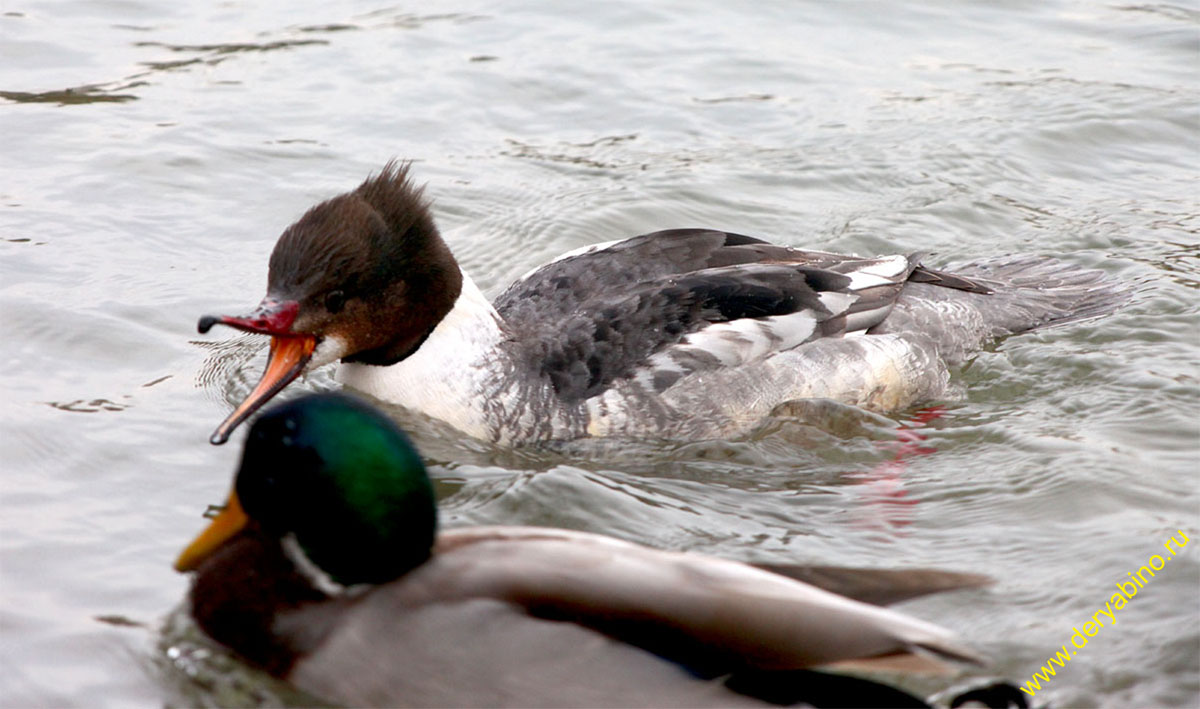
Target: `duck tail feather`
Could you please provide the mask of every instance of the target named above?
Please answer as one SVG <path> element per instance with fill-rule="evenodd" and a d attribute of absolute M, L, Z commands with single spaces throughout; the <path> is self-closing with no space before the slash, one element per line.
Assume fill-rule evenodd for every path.
<path fill-rule="evenodd" d="M 870 334 L 914 334 L 930 339 L 947 363 L 961 363 L 988 344 L 1005 336 L 1102 317 L 1124 305 L 1133 296 L 1133 288 L 1098 270 L 1043 256 L 1009 256 L 950 267 L 944 270 L 992 292 L 984 293 L 976 290 L 949 288 L 924 276 L 908 282 L 887 318 L 869 330 Z"/>

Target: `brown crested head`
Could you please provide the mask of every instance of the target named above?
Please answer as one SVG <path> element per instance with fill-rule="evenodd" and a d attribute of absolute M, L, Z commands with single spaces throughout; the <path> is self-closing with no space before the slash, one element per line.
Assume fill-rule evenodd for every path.
<path fill-rule="evenodd" d="M 383 365 L 393 364 L 415 351 L 441 319 L 449 312 L 461 291 L 462 276 L 454 258 L 438 232 L 422 188 L 412 185 L 407 164 L 390 163 L 377 175 L 369 178 L 356 189 L 315 206 L 282 234 L 269 260 L 268 297 L 283 301 L 293 301 L 300 305 L 291 331 L 323 338 L 336 337 L 344 343 L 344 360 Z"/>
<path fill-rule="evenodd" d="M 439 234 L 421 189 L 410 182 L 408 165 L 391 162 L 356 189 L 315 206 L 281 234 L 270 259 L 267 295 L 255 310 L 244 316 L 204 315 L 197 325 L 202 334 L 218 323 L 272 337 L 267 369 L 253 391 L 216 430 L 209 441 L 223 444 L 235 428 L 315 362 L 319 364 L 336 359 L 388 366 L 412 354 L 453 307 L 462 290 L 462 275 L 453 256 Z"/>

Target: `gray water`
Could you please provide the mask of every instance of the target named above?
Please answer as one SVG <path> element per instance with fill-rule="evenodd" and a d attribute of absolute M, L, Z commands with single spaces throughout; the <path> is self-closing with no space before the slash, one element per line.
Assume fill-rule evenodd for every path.
<path fill-rule="evenodd" d="M 877 566 L 930 566 L 991 574 L 993 587 L 906 604 L 906 610 L 954 629 L 993 661 L 956 679 L 994 675 L 1023 682 L 1178 530 L 1200 539 L 1200 138 L 1200 13 L 1197 6 L 1056 1 L 959 3 L 649 2 L 251 3 L 6 0 L 0 7 L 0 432 L 0 704 L 8 706 L 173 706 L 241 701 L 216 689 L 237 664 L 187 665 L 163 625 L 188 585 L 169 565 L 227 489 L 239 446 L 211 447 L 206 436 L 262 371 L 261 342 L 194 333 L 200 313 L 243 310 L 262 297 L 267 257 L 278 233 L 312 203 L 351 188 L 393 156 L 413 160 L 453 250 L 488 294 L 565 249 L 671 226 L 713 226 L 807 247 L 866 254 L 923 251 L 931 265 L 1014 252 L 1050 253 L 1140 286 L 1130 306 L 1105 319 L 1008 339 L 956 375 L 966 392 L 920 429 L 927 451 L 902 455 L 893 442 L 922 412 L 876 418 L 844 410 L 776 421 L 746 440 L 687 444 L 631 443 L 503 452 L 407 417 L 433 467 L 449 523 L 542 523 L 602 532 L 649 544 L 755 560 Z M 1200 544 L 1185 548 L 1037 696 L 1060 706 L 1200 705 Z M 324 370 L 299 388 L 334 387 Z"/>

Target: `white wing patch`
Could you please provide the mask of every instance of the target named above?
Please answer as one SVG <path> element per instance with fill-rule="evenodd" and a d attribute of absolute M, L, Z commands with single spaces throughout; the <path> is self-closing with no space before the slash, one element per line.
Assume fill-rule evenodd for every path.
<path fill-rule="evenodd" d="M 877 286 L 892 285 L 905 276 L 909 268 L 908 258 L 903 255 L 894 255 L 864 262 L 861 266 L 856 266 L 853 271 L 845 274 L 850 277 L 851 281 L 849 288 L 853 291 Z"/>
<path fill-rule="evenodd" d="M 785 315 L 754 319 L 748 318 L 710 325 L 685 337 L 682 341 L 651 356 L 635 375 L 635 380 L 650 389 L 661 391 L 703 364 L 718 364 L 725 367 L 735 367 L 770 354 L 791 349 L 818 336 L 818 320 L 810 310 Z"/>
<path fill-rule="evenodd" d="M 820 301 L 832 314 L 832 316 L 836 316 L 844 312 L 858 300 L 859 296 L 853 294 L 834 291 L 826 291 L 821 293 L 817 296 Z"/>

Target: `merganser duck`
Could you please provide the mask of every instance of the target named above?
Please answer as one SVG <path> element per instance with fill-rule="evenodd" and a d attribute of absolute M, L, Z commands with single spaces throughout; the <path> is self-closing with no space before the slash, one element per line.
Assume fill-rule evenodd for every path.
<path fill-rule="evenodd" d="M 434 492 L 420 457 L 401 430 L 380 411 L 337 393 L 304 396 L 275 407 L 253 422 L 227 505 L 176 561 L 177 570 L 196 573 L 190 592 L 190 615 L 212 639 L 321 700 L 346 706 L 683 706 L 761 706 L 803 703 L 816 706 L 927 706 L 915 697 L 873 681 L 821 671 L 838 662 L 860 669 L 946 669 L 945 660 L 977 662 L 977 657 L 944 628 L 796 580 L 805 577 L 881 604 L 939 591 L 980 586 L 986 577 L 948 572 L 788 566 L 758 567 L 697 554 L 657 550 L 595 534 L 551 528 L 491 526 L 438 531 Z"/>
<path fill-rule="evenodd" d="M 341 359 L 338 376 L 345 385 L 447 422 L 473 437 L 506 444 L 597 436 L 680 439 L 720 438 L 744 434 L 784 402 L 824 397 L 877 411 L 895 410 L 947 395 L 950 370 L 996 337 L 1107 314 L 1125 300 L 1128 291 L 1098 273 L 1039 257 L 1010 257 L 961 266 L 954 275 L 922 266 L 915 254 L 862 258 L 773 245 L 748 236 L 710 229 L 667 230 L 576 250 L 527 274 L 489 303 L 456 263 L 406 165 L 390 164 L 355 190 L 314 206 L 282 234 L 270 258 L 267 295 L 250 316 L 202 316 L 200 333 L 219 323 L 271 337 L 269 364 L 256 388 L 214 432 L 210 442 L 223 443 L 235 427 L 304 371 Z"/>

